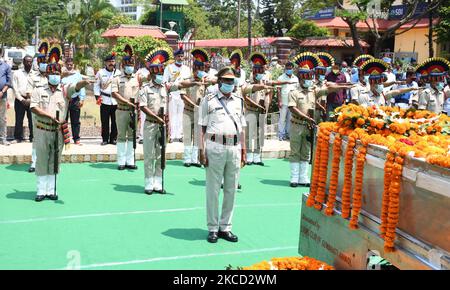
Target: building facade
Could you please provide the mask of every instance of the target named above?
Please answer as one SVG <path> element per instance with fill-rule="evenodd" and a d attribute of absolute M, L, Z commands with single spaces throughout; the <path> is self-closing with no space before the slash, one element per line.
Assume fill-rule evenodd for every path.
<path fill-rule="evenodd" d="M 142 1 L 130 0 L 110 0 L 110 3 L 123 14 L 128 16 L 132 19 L 135 20 L 139 20 L 139 18 L 143 15 L 145 11 L 145 7 L 142 3 Z"/>

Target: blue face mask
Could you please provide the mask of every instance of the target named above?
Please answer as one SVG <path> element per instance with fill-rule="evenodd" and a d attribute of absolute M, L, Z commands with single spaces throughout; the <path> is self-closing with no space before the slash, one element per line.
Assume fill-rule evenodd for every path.
<path fill-rule="evenodd" d="M 182 61 L 177 61 L 175 62 L 176 64 L 181 66 L 183 63 Z"/>
<path fill-rule="evenodd" d="M 208 74 L 204 71 L 198 71 L 197 73 L 197 77 L 201 79 L 207 75 Z"/>
<path fill-rule="evenodd" d="M 302 85 L 306 88 L 310 88 L 313 84 L 313 81 L 311 80 L 304 80 L 304 85 Z"/>
<path fill-rule="evenodd" d="M 293 73 L 293 69 L 287 69 L 286 72 L 287 75 L 291 76 Z"/>
<path fill-rule="evenodd" d="M 332 71 L 331 67 L 327 67 L 326 70 L 326 74 L 330 73 Z"/>
<path fill-rule="evenodd" d="M 352 68 L 352 72 L 351 70 L 352 74 L 357 74 L 358 73 L 358 69 L 356 68 Z"/>
<path fill-rule="evenodd" d="M 435 87 L 437 89 L 435 90 L 442 91 L 444 88 L 444 83 L 442 82 L 438 82 Z"/>
<path fill-rule="evenodd" d="M 364 81 L 366 84 L 369 83 L 369 76 L 364 76 Z"/>
<path fill-rule="evenodd" d="M 160 85 L 161 84 L 162 84 L 163 79 L 163 75 L 156 75 L 156 77 L 154 81 L 155 83 Z"/>
<path fill-rule="evenodd" d="M 430 83 L 425 83 L 425 88 L 431 88 L 431 87 Z"/>
<path fill-rule="evenodd" d="M 264 75 L 262 74 L 257 74 L 255 77 L 256 80 L 259 81 L 263 79 Z"/>
<path fill-rule="evenodd" d="M 318 80 L 319 78 L 319 81 L 323 82 L 325 79 L 325 75 L 319 75 Z"/>
<path fill-rule="evenodd" d="M 45 63 L 40 63 L 39 66 L 39 71 L 43 73 L 45 73 L 47 68 L 47 64 Z"/>
<path fill-rule="evenodd" d="M 134 73 L 134 67 L 132 66 L 125 66 L 124 70 L 125 74 L 130 75 Z"/>
<path fill-rule="evenodd" d="M 346 68 L 341 68 L 341 72 L 344 73 L 348 71 L 348 69 Z"/>
<path fill-rule="evenodd" d="M 230 84 L 222 83 L 220 87 L 220 89 L 224 94 L 228 94 L 234 91 L 235 86 L 232 84 Z"/>
<path fill-rule="evenodd" d="M 60 75 L 49 75 L 48 77 L 48 81 L 50 85 L 56 86 L 60 84 L 61 79 Z"/>
<path fill-rule="evenodd" d="M 384 89 L 384 85 L 382 84 L 377 84 L 376 87 L 376 91 L 379 95 L 380 94 L 382 93 Z"/>

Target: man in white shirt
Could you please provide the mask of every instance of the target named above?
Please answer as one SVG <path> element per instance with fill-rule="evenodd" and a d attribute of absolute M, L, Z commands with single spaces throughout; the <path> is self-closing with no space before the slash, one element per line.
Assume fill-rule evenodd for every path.
<path fill-rule="evenodd" d="M 105 67 L 98 72 L 96 76 L 96 81 L 94 85 L 94 94 L 98 105 L 100 105 L 100 110 L 102 129 L 102 146 L 109 144 L 117 145 L 117 134 L 118 134 L 115 114 L 117 107 L 117 101 L 112 96 L 111 88 L 114 78 L 120 76 L 121 72 L 115 68 L 116 64 L 115 59 L 115 53 L 111 53 L 104 58 L 105 63 Z M 111 120 L 111 126 L 109 125 Z"/>
<path fill-rule="evenodd" d="M 170 93 L 169 98 L 170 142 L 178 141 L 182 143 L 183 133 L 183 122 L 184 102 L 181 97 L 182 93 L 184 95 L 186 94 L 185 90 L 178 90 Z M 191 73 L 189 67 L 183 64 L 184 56 L 184 50 L 181 48 L 174 52 L 175 62 L 169 65 L 165 69 L 163 79 L 163 84 L 169 85 L 189 79 L 191 77 Z"/>
<path fill-rule="evenodd" d="M 18 69 L 14 72 L 12 80 L 12 85 L 15 98 L 14 108 L 15 110 L 15 124 L 14 137 L 16 142 L 21 142 L 24 140 L 23 131 L 23 124 L 25 112 L 27 116 L 29 132 L 30 132 L 29 137 L 31 143 L 33 139 L 33 134 L 32 115 L 30 107 L 31 96 L 27 94 L 27 90 L 28 78 L 31 71 L 33 59 L 28 55 L 23 58 L 23 68 Z"/>
<path fill-rule="evenodd" d="M 278 88 L 278 101 L 280 110 L 279 129 L 278 136 L 280 141 L 289 139 L 289 135 L 290 123 L 291 114 L 288 106 L 289 98 L 289 92 L 298 88 L 299 84 L 298 78 L 294 73 L 294 64 L 288 61 L 285 66 L 285 72 L 276 80 L 279 82 L 286 82 Z M 272 84 L 277 85 L 277 82 Z"/>

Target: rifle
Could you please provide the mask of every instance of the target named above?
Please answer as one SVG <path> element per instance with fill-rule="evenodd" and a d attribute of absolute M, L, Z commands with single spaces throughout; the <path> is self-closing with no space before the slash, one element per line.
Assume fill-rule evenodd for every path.
<path fill-rule="evenodd" d="M 137 119 L 136 109 L 134 106 L 133 109 L 130 113 L 130 128 L 132 129 L 133 141 L 133 147 L 134 161 L 134 165 L 136 165 L 136 152 L 137 144 L 136 140 L 137 134 L 137 130 L 136 126 L 137 122 L 136 117 Z M 133 99 L 131 99 L 132 103 L 135 104 L 135 100 Z"/>
<path fill-rule="evenodd" d="M 55 133 L 54 148 L 55 146 L 54 153 L 54 174 L 55 178 L 54 183 L 54 196 L 56 196 L 56 191 L 57 185 L 56 187 L 57 181 L 57 175 L 59 170 L 58 166 L 59 150 L 59 125 L 57 125 L 57 130 L 56 128 Z M 56 111 L 56 120 L 59 121 L 59 117 L 60 113 L 59 111 Z"/>
<path fill-rule="evenodd" d="M 308 127 L 310 131 L 310 152 L 310 159 L 309 164 L 311 165 L 313 164 L 314 146 L 316 132 L 317 126 L 314 124 L 309 124 Z M 308 110 L 308 115 L 315 120 L 315 110 Z"/>
<path fill-rule="evenodd" d="M 160 136 L 161 154 L 161 160 L 162 180 L 162 189 L 163 193 L 165 192 L 164 187 L 164 173 L 166 166 L 166 149 L 167 135 L 167 131 L 166 124 L 165 123 L 160 125 L 160 130 L 161 136 Z M 165 120 L 164 113 L 164 107 L 162 107 L 159 112 L 158 114 L 161 119 Z"/>

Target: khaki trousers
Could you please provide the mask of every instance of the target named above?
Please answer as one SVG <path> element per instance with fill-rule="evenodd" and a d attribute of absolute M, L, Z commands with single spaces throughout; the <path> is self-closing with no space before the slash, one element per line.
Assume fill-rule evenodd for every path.
<path fill-rule="evenodd" d="M 225 231 L 231 231 L 236 189 L 237 189 L 240 171 L 241 157 L 241 146 L 232 146 L 219 144 L 208 140 L 206 144 L 206 153 L 209 165 L 206 169 L 206 196 L 207 218 L 207 227 L 210 232 Z M 223 194 L 222 213 L 219 221 L 219 193 L 221 188 L 222 180 L 224 185 Z"/>

